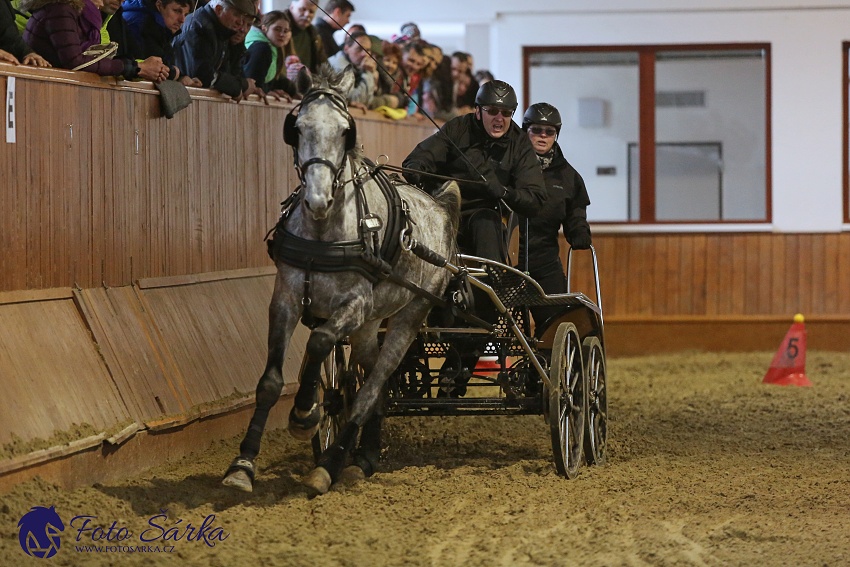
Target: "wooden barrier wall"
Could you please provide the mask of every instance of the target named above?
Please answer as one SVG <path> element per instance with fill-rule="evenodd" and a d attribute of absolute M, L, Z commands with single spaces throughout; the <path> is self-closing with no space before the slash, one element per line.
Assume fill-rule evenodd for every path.
<path fill-rule="evenodd" d="M 229 101 L 208 90 L 192 89 L 193 103 L 170 120 L 161 117 L 158 93 L 151 83 L 120 83 L 85 73 L 0 66 L 0 88 L 5 94 L 8 77 L 15 76 L 15 143 L 0 143 L 0 166 L 5 178 L 0 204 L 0 381 L 6 393 L 0 402 L 0 491 L 37 474 L 68 486 L 112 478 L 236 434 L 247 427 L 256 384 L 265 364 L 268 305 L 275 273 L 262 239 L 279 215 L 281 201 L 297 186 L 290 149 L 282 143 L 282 126 L 291 104 Z M 397 124 L 379 115 L 354 111 L 360 141 L 373 159 L 383 152 L 396 164 L 434 127 L 415 122 Z M 300 326 L 288 350 L 284 370 L 287 395 L 297 378 L 307 330 Z M 289 411 L 278 407 L 272 424 Z"/>

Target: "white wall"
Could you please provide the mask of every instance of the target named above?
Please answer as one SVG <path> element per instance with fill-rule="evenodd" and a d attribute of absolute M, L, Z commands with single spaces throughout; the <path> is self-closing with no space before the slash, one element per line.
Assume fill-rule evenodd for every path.
<path fill-rule="evenodd" d="M 774 230 L 793 232 L 839 231 L 842 227 L 842 66 L 841 41 L 850 40 L 850 2 L 846 0 L 814 0 L 804 5 L 802 0 L 571 0 L 537 0 L 531 5 L 509 0 L 435 0 L 389 4 L 376 0 L 352 0 L 356 8 L 353 20 L 394 29 L 406 21 L 415 21 L 421 25 L 476 25 L 475 38 L 481 37 L 483 26 L 490 26 L 490 52 L 482 53 L 480 40 L 467 47 L 464 27 L 455 39 L 444 33 L 447 50 L 461 45 L 474 53 L 477 62 L 486 61 L 496 76 L 517 86 L 521 96 L 522 65 L 521 54 L 523 45 L 612 45 L 755 42 L 771 43 L 772 201 Z M 288 7 L 288 0 L 263 0 L 278 9 Z"/>
<path fill-rule="evenodd" d="M 778 231 L 799 232 L 839 231 L 842 227 L 842 65 L 841 42 L 850 39 L 850 9 L 721 11 L 664 13 L 660 12 L 552 14 L 544 18 L 532 15 L 508 15 L 500 17 L 495 25 L 491 64 L 496 75 L 516 85 L 521 85 L 522 73 L 521 50 L 524 45 L 692 44 L 697 43 L 765 42 L 771 44 L 772 164 L 773 228 Z"/>

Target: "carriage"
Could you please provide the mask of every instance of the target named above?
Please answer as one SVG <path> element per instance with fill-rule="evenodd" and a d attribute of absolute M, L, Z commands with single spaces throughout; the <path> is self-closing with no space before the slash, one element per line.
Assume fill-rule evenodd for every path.
<path fill-rule="evenodd" d="M 387 174 L 389 167 L 371 162 L 358 151 L 355 122 L 349 113 L 345 96 L 355 82 L 350 70 L 338 74 L 326 67 L 315 77 L 299 72 L 299 91 L 307 94 L 284 121 L 284 141 L 292 147 L 300 188 L 284 201 L 279 221 L 270 233 L 269 252 L 278 268 L 269 314 L 268 359 L 256 391 L 256 406 L 238 454 L 226 472 L 223 484 L 247 492 L 253 489 L 255 465 L 268 415 L 281 395 L 283 356 L 299 319 L 311 328 L 288 426 L 293 437 L 312 442 L 317 465 L 301 482 L 314 493 L 323 494 L 350 469 L 365 475 L 373 473 L 380 448 L 381 421 L 388 415 L 543 414 L 549 423 L 557 471 L 572 479 L 583 462 L 600 463 L 606 458 L 607 406 L 602 309 L 595 252 L 592 248 L 596 303 L 580 292 L 548 296 L 526 273 L 499 262 L 456 253 L 461 197 L 457 182 L 449 181 L 432 195 Z M 535 326 L 528 312 L 538 306 L 558 307 L 558 315 Z M 492 368 L 465 368 L 459 361 L 471 353 L 496 360 Z M 480 318 L 472 298 L 483 294 L 495 307 L 495 317 Z M 462 380 L 468 387 L 466 396 L 451 396 Z M 573 252 L 568 257 L 568 281 Z"/>
<path fill-rule="evenodd" d="M 550 430 L 555 465 L 558 473 L 572 480 L 583 464 L 602 464 L 606 457 L 607 427 L 607 391 L 602 308 L 596 251 L 591 247 L 596 303 L 583 293 L 545 294 L 536 281 L 522 271 L 502 263 L 473 256 L 458 254 L 456 263 L 445 263 L 454 279 L 445 298 L 458 321 L 458 310 L 468 314 L 470 285 L 484 291 L 496 307 L 499 316 L 495 326 L 473 316 L 466 318 L 464 326 L 434 326 L 440 317 L 430 317 L 387 382 L 383 411 L 386 416 L 516 415 L 542 414 Z M 316 458 L 330 445 L 347 420 L 351 399 L 364 378 L 362 370 L 349 364 L 346 340 L 338 343 L 323 364 L 321 388 L 322 422 L 312 442 Z M 535 327 L 529 313 L 533 306 L 556 306 L 560 312 Z M 477 352 L 482 355 L 477 366 L 464 376 L 460 361 L 463 352 Z M 448 395 L 462 379 L 468 391 L 462 398 Z M 567 280 L 570 287 L 573 250 L 568 250 Z"/>

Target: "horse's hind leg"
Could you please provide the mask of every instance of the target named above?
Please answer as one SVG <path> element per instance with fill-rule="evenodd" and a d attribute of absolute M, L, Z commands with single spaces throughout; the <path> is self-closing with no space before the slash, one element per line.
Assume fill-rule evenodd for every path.
<path fill-rule="evenodd" d="M 261 441 L 270 410 L 280 398 L 284 382 L 282 373 L 283 359 L 285 349 L 297 323 L 298 313 L 291 308 L 291 298 L 282 297 L 277 287 L 269 309 L 268 355 L 266 367 L 258 383 L 255 394 L 256 404 L 247 432 L 240 445 L 240 455 L 231 464 L 225 474 L 222 484 L 247 492 L 252 492 L 255 473 L 254 460 L 259 453 Z"/>

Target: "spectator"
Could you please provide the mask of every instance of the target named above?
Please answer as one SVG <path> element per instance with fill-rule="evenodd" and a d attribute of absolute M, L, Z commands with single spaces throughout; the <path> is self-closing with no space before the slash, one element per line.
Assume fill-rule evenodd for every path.
<path fill-rule="evenodd" d="M 444 57 L 441 49 L 436 46 L 431 46 L 430 55 L 431 60 L 430 64 L 426 69 L 428 75 L 424 83 L 422 93 L 423 106 L 432 117 L 444 121 L 456 117 L 457 113 L 453 101 L 453 84 L 450 58 Z"/>
<path fill-rule="evenodd" d="M 396 44 L 385 41 L 382 42 L 382 65 L 379 69 L 379 91 L 383 94 L 393 94 L 400 97 L 402 96 L 401 89 L 403 82 L 403 75 L 400 64 L 401 64 L 402 52 L 400 47 Z"/>
<path fill-rule="evenodd" d="M 410 98 L 407 107 L 409 115 L 416 113 L 417 109 L 416 103 L 421 103 L 421 91 L 420 87 L 423 79 L 423 71 L 427 62 L 425 52 L 425 43 L 421 41 L 417 40 L 406 43 L 402 49 L 402 54 L 403 84 L 404 90 Z"/>
<path fill-rule="evenodd" d="M 348 29 L 348 34 L 353 34 L 356 32 L 360 32 L 367 33 L 366 30 L 365 26 L 361 24 L 351 24 Z"/>
<path fill-rule="evenodd" d="M 324 7 L 324 12 L 320 12 L 312 23 L 321 38 L 327 59 L 339 52 L 341 48 L 336 42 L 334 38 L 334 32 L 343 28 L 348 24 L 351 14 L 355 9 L 352 3 L 348 0 L 328 0 Z"/>
<path fill-rule="evenodd" d="M 92 46 L 100 44 L 100 30 L 102 20 L 96 6 L 89 0 L 24 0 L 21 7 L 32 14 L 25 29 L 24 40 L 53 66 L 66 69 L 82 69 L 104 76 L 121 76 L 128 80 L 139 77 L 158 83 L 168 78 L 169 70 L 159 57 L 149 57 L 139 63 L 130 58 L 103 58 L 97 61 L 95 56 L 83 53 Z"/>
<path fill-rule="evenodd" d="M 567 288 L 563 265 L 560 260 L 559 233 L 561 229 L 573 249 L 588 249 L 591 245 L 591 234 L 586 215 L 586 208 L 590 203 L 584 181 L 581 176 L 566 159 L 557 141 L 562 122 L 560 114 L 555 107 L 547 103 L 531 104 L 525 113 L 521 128 L 527 133 L 542 168 L 546 184 L 547 196 L 539 215 L 520 223 L 521 243 L 527 239 L 527 244 L 520 247 L 520 267 L 525 270 L 527 253 L 527 270 L 547 294 L 566 293 Z M 545 323 L 561 312 L 563 308 L 542 306 L 530 308 L 539 333 L 543 328 Z"/>
<path fill-rule="evenodd" d="M 381 95 L 378 90 L 379 76 L 375 59 L 371 56 L 371 37 L 359 31 L 347 37 L 342 51 L 329 59 L 328 63 L 338 72 L 345 70 L 349 65 L 353 67 L 355 74 L 355 84 L 348 95 L 349 102 L 355 106 L 372 109 L 381 106 L 387 106 L 395 109 L 398 105 L 398 98 L 392 94 Z"/>
<path fill-rule="evenodd" d="M 20 7 L 21 0 L 11 0 L 11 4 L 15 18 L 15 23 L 20 35 L 22 35 L 26 27 L 26 24 L 30 16 L 29 12 L 26 11 Z"/>
<path fill-rule="evenodd" d="M 474 104 L 475 95 L 480 85 L 477 82 L 472 75 L 469 54 L 459 51 L 452 54 L 452 60 L 451 67 L 453 87 L 453 102 L 459 113 L 463 113 L 471 111 Z"/>
<path fill-rule="evenodd" d="M 138 53 L 139 48 L 123 17 L 122 0 L 101 0 L 101 4 L 100 9 L 102 21 L 100 37 L 100 44 L 107 45 L 111 42 L 117 43 L 117 50 L 114 57 L 125 58 L 135 58 L 134 54 Z"/>
<path fill-rule="evenodd" d="M 417 25 L 411 21 L 401 26 L 399 35 L 395 35 L 391 38 L 393 42 L 405 45 L 410 42 L 421 40 L 421 34 Z"/>
<path fill-rule="evenodd" d="M 292 0 L 288 10 L 294 25 L 291 39 L 295 52 L 299 58 L 301 63 L 314 73 L 318 70 L 320 64 L 328 60 L 318 30 L 311 24 L 317 8 L 310 0 Z"/>
<path fill-rule="evenodd" d="M 475 71 L 474 78 L 478 83 L 479 87 L 483 85 L 487 82 L 494 80 L 494 77 L 490 71 L 485 69 Z"/>
<path fill-rule="evenodd" d="M 255 4 L 250 0 L 211 0 L 208 4 L 197 10 L 188 16 L 181 32 L 174 40 L 176 64 L 185 74 L 198 78 L 201 82 L 203 87 L 212 88 L 239 101 L 255 93 L 263 98 L 264 92 L 256 86 L 254 80 L 245 78 L 241 65 L 233 63 L 233 54 L 238 52 L 235 48 L 231 49 L 232 41 L 238 40 L 238 34 L 244 34 L 256 18 Z"/>
<path fill-rule="evenodd" d="M 275 11 L 267 12 L 262 18 L 259 28 L 253 26 L 249 31 L 244 42 L 247 49 L 247 56 L 243 67 L 246 78 L 254 78 L 256 83 L 263 91 L 283 98 L 290 99 L 298 94 L 295 83 L 287 78 L 287 70 L 285 64 L 286 58 L 295 54 L 291 42 L 292 24 L 289 18 L 288 11 Z"/>
<path fill-rule="evenodd" d="M 0 62 L 5 62 L 17 65 L 21 64 L 39 67 L 48 67 L 52 66 L 45 59 L 33 51 L 22 38 L 15 23 L 15 13 L 9 0 L 0 0 L 0 36 Z"/>
<path fill-rule="evenodd" d="M 191 0 L 125 0 L 122 5 L 123 18 L 132 37 L 135 50 L 131 55 L 134 59 L 142 59 L 149 56 L 158 56 L 170 69 L 168 80 L 178 80 L 186 86 L 202 87 L 201 81 L 183 74 L 176 65 L 172 40 L 180 31 L 191 8 Z"/>

